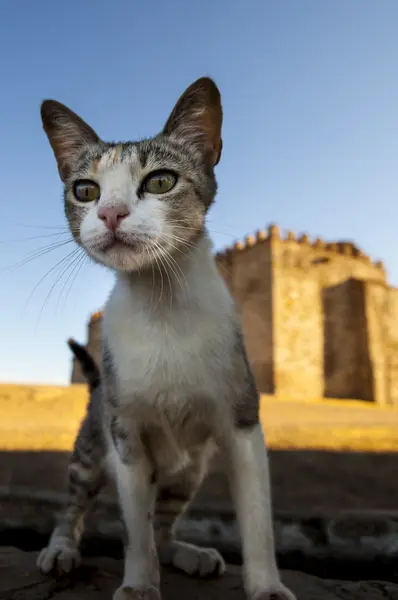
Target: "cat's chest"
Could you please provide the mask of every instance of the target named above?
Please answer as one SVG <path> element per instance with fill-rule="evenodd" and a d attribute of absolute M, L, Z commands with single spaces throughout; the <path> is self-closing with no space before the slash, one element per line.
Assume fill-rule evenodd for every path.
<path fill-rule="evenodd" d="M 153 309 L 140 298 L 115 290 L 107 303 L 104 316 L 104 333 L 121 387 L 126 393 L 150 393 L 153 397 L 160 392 L 187 395 L 197 393 L 198 385 L 202 389 L 209 388 L 209 394 L 217 393 L 217 374 L 227 370 L 233 343 L 233 326 L 231 316 L 225 311 L 216 308 L 214 304 L 196 303 L 188 308 L 163 311 L 162 315 L 154 313 Z"/>

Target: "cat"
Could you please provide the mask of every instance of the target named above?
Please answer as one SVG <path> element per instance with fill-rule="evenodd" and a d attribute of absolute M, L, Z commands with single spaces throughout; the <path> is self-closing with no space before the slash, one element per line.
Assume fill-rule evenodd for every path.
<path fill-rule="evenodd" d="M 69 571 L 79 560 L 78 546 L 85 512 L 100 489 L 106 471 L 114 476 L 126 533 L 123 582 L 113 596 L 114 600 L 159 600 L 159 561 L 200 577 L 224 573 L 225 563 L 216 549 L 202 548 L 180 541 L 175 538 L 175 520 L 189 504 L 205 477 L 209 461 L 217 449 L 224 454 L 242 538 L 244 584 L 249 600 L 295 600 L 294 594 L 282 584 L 276 563 L 273 533 L 268 463 L 263 431 L 259 419 L 259 397 L 246 353 L 236 306 L 215 264 L 205 219 L 218 189 L 214 172 L 222 151 L 221 131 L 223 116 L 220 93 L 214 81 L 204 76 L 189 86 L 176 103 L 162 131 L 154 137 L 136 142 L 107 143 L 100 139 L 92 128 L 67 107 L 51 99 L 41 104 L 42 124 L 54 153 L 64 189 L 65 212 L 72 235 L 92 260 L 115 271 L 116 282 L 104 307 L 100 385 L 93 389 L 87 413 L 77 437 L 69 471 L 69 498 L 63 516 L 37 561 L 41 571 Z"/>

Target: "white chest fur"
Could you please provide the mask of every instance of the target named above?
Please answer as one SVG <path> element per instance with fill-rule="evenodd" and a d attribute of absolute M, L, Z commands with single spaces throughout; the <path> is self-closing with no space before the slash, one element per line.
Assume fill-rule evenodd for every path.
<path fill-rule="evenodd" d="M 155 306 L 159 301 L 159 291 L 154 291 L 146 279 L 119 277 L 106 306 L 104 317 L 104 334 L 116 368 L 122 393 L 126 399 L 133 395 L 155 399 L 172 397 L 175 401 L 200 394 L 215 399 L 223 392 L 223 375 L 229 371 L 235 333 L 235 315 L 233 302 L 207 248 L 202 248 L 185 266 L 182 287 L 175 282 L 172 296 L 166 294 L 161 306 Z M 169 285 L 166 278 L 164 285 Z"/>

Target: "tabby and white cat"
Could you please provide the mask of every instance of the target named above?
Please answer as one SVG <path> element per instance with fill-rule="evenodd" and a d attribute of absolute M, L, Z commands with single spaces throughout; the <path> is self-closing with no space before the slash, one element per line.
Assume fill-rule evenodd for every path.
<path fill-rule="evenodd" d="M 197 547 L 174 539 L 175 519 L 188 504 L 204 478 L 210 457 L 217 448 L 225 454 L 243 542 L 245 588 L 251 600 L 294 600 L 294 595 L 281 583 L 275 559 L 267 457 L 262 429 L 258 419 L 258 395 L 246 354 L 236 307 L 217 270 L 205 225 L 205 216 L 216 195 L 214 168 L 221 156 L 222 109 L 219 91 L 213 81 L 203 77 L 191 85 L 179 99 L 162 132 L 149 140 L 124 143 L 106 143 L 71 110 L 56 101 L 44 100 L 41 109 L 42 122 L 55 155 L 64 188 L 65 211 L 73 237 L 93 260 L 115 270 L 116 282 L 104 309 L 101 384 L 92 390 L 89 408 L 77 438 L 69 472 L 69 498 L 65 512 L 37 562 L 45 573 L 56 567 L 67 572 L 79 559 L 78 547 L 84 515 L 92 498 L 98 493 L 106 470 L 115 477 L 127 537 L 123 583 L 115 593 L 114 600 L 160 600 L 158 562 L 171 564 L 187 573 L 202 576 L 222 573 L 226 565 L 216 550 Z"/>

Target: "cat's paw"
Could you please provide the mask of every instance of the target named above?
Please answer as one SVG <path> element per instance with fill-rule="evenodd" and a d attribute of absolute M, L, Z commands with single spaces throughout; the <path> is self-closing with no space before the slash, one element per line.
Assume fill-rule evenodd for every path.
<path fill-rule="evenodd" d="M 37 561 L 37 566 L 42 572 L 46 574 L 55 569 L 59 574 L 69 573 L 71 570 L 79 565 L 81 560 L 80 552 L 73 541 L 60 538 L 50 542 L 49 546 L 43 549 L 39 554 Z"/>
<path fill-rule="evenodd" d="M 217 550 L 210 548 L 204 548 L 178 541 L 173 541 L 166 547 L 159 550 L 159 560 L 164 565 L 171 565 L 189 575 L 201 577 L 219 576 L 224 573 L 226 568 L 224 560 Z"/>
<path fill-rule="evenodd" d="M 297 600 L 296 596 L 285 586 L 281 583 L 279 583 L 271 586 L 266 590 L 259 592 L 255 594 L 251 595 L 251 600 Z"/>
<path fill-rule="evenodd" d="M 152 586 L 143 588 L 143 587 L 122 586 L 117 589 L 113 596 L 113 600 L 161 600 L 160 592 L 157 588 Z"/>

